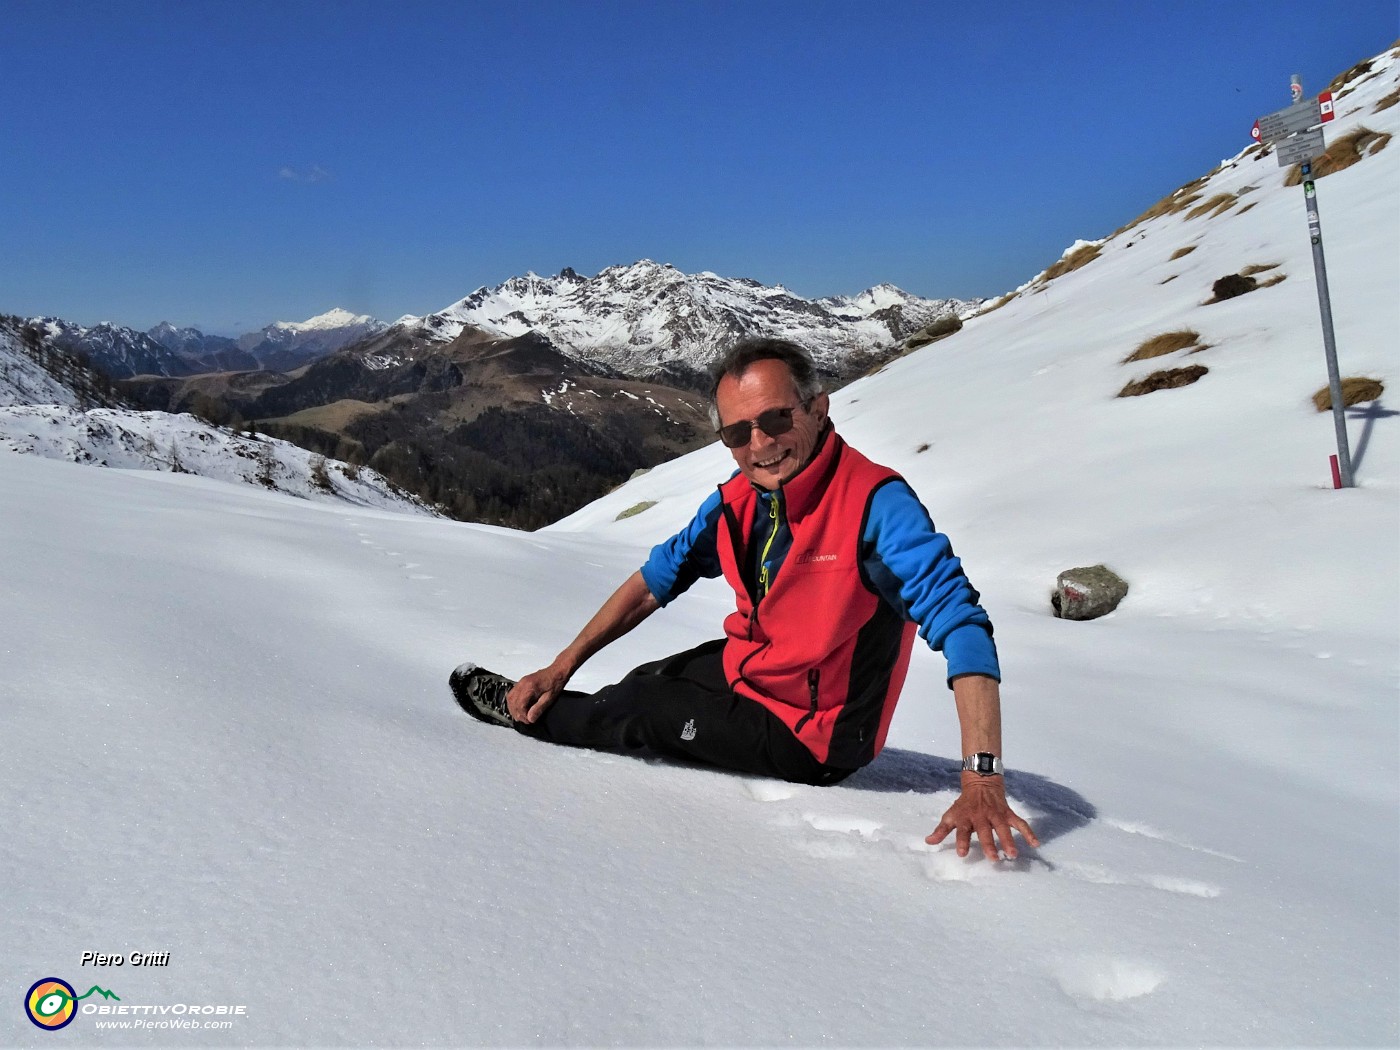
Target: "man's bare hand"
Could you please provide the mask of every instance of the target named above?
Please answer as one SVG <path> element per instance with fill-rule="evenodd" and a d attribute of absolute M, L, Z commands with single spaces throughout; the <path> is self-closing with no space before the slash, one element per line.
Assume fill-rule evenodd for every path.
<path fill-rule="evenodd" d="M 961 795 L 945 813 L 936 829 L 925 841 L 931 845 L 937 845 L 956 830 L 956 853 L 964 857 L 970 852 L 971 836 L 975 833 L 986 859 L 998 861 L 997 843 L 1008 859 L 1016 859 L 1018 853 L 1012 838 L 1012 829 L 1019 831 L 1029 846 L 1038 847 L 1040 843 L 1029 824 L 1012 810 L 1006 800 L 1003 778 L 998 776 L 984 778 L 972 773 L 963 773 Z"/>
<path fill-rule="evenodd" d="M 511 717 L 519 722 L 536 723 L 565 687 L 573 672 L 557 659 L 554 664 L 521 678 L 507 695 L 507 704 Z"/>

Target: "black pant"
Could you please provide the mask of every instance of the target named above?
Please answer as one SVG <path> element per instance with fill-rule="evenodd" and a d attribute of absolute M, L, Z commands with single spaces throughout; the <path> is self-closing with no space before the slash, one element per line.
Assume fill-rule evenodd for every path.
<path fill-rule="evenodd" d="M 537 723 L 516 723 L 521 733 L 550 742 L 599 750 L 653 753 L 806 784 L 825 785 L 837 783 L 855 770 L 821 764 L 781 721 L 760 704 L 730 691 L 722 666 L 723 640 L 716 640 L 677 655 L 636 668 L 620 682 L 591 695 L 569 689 L 560 694 Z"/>

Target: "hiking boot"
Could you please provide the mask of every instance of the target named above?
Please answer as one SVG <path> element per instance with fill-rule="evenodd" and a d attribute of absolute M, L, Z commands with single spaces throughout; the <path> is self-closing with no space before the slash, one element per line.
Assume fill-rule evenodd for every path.
<path fill-rule="evenodd" d="M 508 710 L 506 699 L 508 693 L 515 683 L 511 680 L 468 662 L 457 667 L 450 676 L 449 684 L 458 703 L 469 714 L 488 723 L 510 727 L 515 723 Z"/>

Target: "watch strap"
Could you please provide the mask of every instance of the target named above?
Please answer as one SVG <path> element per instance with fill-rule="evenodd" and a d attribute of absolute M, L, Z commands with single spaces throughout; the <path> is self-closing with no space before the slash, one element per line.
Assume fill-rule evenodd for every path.
<path fill-rule="evenodd" d="M 1002 763 L 999 757 L 989 752 L 980 752 L 963 757 L 962 771 L 974 773 L 980 776 L 1002 775 L 1004 771 Z"/>

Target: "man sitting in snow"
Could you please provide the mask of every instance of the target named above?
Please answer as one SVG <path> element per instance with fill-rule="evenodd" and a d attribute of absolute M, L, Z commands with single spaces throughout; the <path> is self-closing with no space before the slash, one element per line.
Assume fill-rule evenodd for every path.
<path fill-rule="evenodd" d="M 1038 846 L 1032 828 L 1007 804 L 1001 768 L 999 669 L 989 620 L 956 557 L 907 483 L 846 445 L 829 421 L 829 400 L 804 349 L 783 340 L 757 339 L 735 345 L 715 367 L 711 417 L 739 470 L 704 501 L 690 525 L 654 549 L 646 564 L 624 582 L 552 664 L 515 682 L 467 663 L 454 670 L 450 684 L 463 707 L 477 717 L 553 743 L 609 750 L 647 751 L 807 784 L 834 785 L 880 752 L 906 673 L 916 629 L 933 649 L 944 651 L 961 728 L 963 755 L 962 792 L 926 841 L 935 845 L 955 831 L 957 853 L 967 855 L 974 832 L 986 857 L 1017 856 L 1011 830 Z M 564 688 L 582 663 L 690 587 L 698 578 L 721 575 L 733 586 L 738 608 L 724 620 L 724 638 L 637 668 L 621 681 L 590 695 Z"/>

